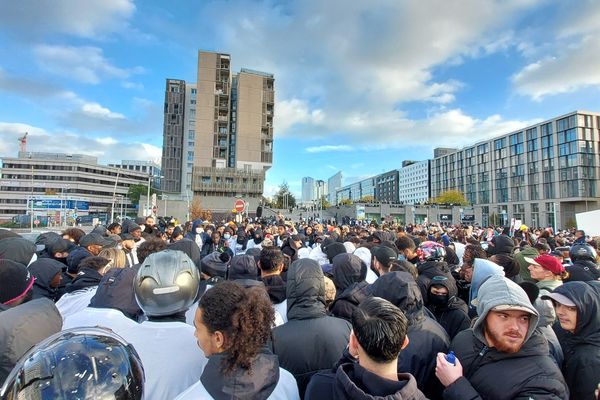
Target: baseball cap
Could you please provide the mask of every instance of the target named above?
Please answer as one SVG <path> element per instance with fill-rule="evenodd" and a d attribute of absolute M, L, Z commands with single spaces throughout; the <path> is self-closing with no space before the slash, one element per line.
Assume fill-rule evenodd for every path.
<path fill-rule="evenodd" d="M 106 246 L 111 245 L 114 243 L 112 241 L 108 240 L 101 235 L 96 233 L 89 233 L 81 238 L 79 243 L 81 247 L 86 247 L 91 245 L 95 245 Z"/>
<path fill-rule="evenodd" d="M 563 305 L 572 307 L 576 307 L 576 304 L 570 299 L 564 295 L 559 293 L 550 293 L 545 295 L 541 296 L 541 299 L 547 300 L 548 299 L 553 300 Z"/>
<path fill-rule="evenodd" d="M 547 254 L 542 254 L 535 258 L 525 257 L 523 258 L 527 263 L 540 266 L 556 275 L 559 275 L 565 271 L 565 269 L 561 262 L 555 257 L 551 255 Z"/>
<path fill-rule="evenodd" d="M 390 262 L 397 259 L 397 254 L 392 248 L 385 246 L 379 246 L 373 250 L 373 255 L 377 261 L 384 265 L 389 266 Z"/>

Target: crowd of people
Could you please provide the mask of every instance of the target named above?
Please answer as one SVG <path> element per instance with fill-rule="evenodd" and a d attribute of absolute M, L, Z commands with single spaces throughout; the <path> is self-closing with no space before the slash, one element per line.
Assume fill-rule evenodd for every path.
<path fill-rule="evenodd" d="M 294 222 L 280 218 L 235 222 L 190 221 L 182 226 L 170 221 L 157 225 L 153 216 L 95 227 L 88 233 L 74 226 L 60 233 L 45 232 L 32 242 L 9 230 L 0 230 L 0 399 L 60 398 L 71 399 L 445 399 L 597 399 L 600 380 L 600 269 L 596 252 L 600 242 L 576 230 L 554 232 L 548 229 L 426 225 L 368 224 L 355 221 L 347 226 L 313 220 Z"/>

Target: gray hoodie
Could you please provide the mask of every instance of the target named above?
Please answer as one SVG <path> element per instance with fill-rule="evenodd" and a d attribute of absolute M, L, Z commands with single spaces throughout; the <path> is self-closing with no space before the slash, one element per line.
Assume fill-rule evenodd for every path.
<path fill-rule="evenodd" d="M 490 310 L 497 306 L 504 305 L 508 305 L 520 307 L 531 313 L 531 318 L 527 334 L 524 341 L 526 342 L 533 334 L 537 326 L 539 318 L 539 314 L 535 308 L 531 303 L 525 291 L 516 283 L 500 275 L 492 275 L 482 284 L 478 291 L 478 297 L 471 302 L 476 306 L 479 317 L 473 326 L 473 330 L 476 337 L 484 343 L 486 343 L 483 330 L 486 317 Z"/>

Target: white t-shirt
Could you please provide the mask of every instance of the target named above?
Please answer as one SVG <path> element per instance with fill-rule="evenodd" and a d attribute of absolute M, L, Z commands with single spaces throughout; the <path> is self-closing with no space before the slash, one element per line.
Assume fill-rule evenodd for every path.
<path fill-rule="evenodd" d="M 279 314 L 285 324 L 288 321 L 287 316 L 287 299 L 286 299 L 282 302 L 277 304 L 273 304 L 273 307 L 277 315 L 278 314 Z"/>
<path fill-rule="evenodd" d="M 145 372 L 145 400 L 160 400 L 173 399 L 180 393 L 198 381 L 207 362 L 203 352 L 198 346 L 194 334 L 194 328 L 182 322 L 158 322 L 146 321 L 117 333 L 133 346 L 140 356 Z"/>
<path fill-rule="evenodd" d="M 109 308 L 94 308 L 88 307 L 80 311 L 70 315 L 64 319 L 62 330 L 81 327 L 98 326 L 108 328 L 120 336 L 120 332 L 137 327 L 138 323 L 125 316 L 121 311 Z"/>
<path fill-rule="evenodd" d="M 279 380 L 274 390 L 268 398 L 270 400 L 300 400 L 299 393 L 296 381 L 292 374 L 283 368 L 279 368 L 280 375 Z M 178 400 L 187 400 L 214 399 L 206 390 L 199 379 L 194 385 L 178 395 L 175 399 Z"/>
<path fill-rule="evenodd" d="M 92 298 L 95 294 L 97 290 L 97 286 L 93 286 L 82 290 L 78 290 L 70 293 L 65 294 L 55 303 L 64 321 L 69 316 L 87 308 Z"/>

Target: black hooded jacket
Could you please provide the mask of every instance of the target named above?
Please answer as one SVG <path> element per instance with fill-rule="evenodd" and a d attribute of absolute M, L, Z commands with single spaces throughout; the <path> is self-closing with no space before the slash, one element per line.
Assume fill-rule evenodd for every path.
<path fill-rule="evenodd" d="M 452 284 L 447 280 L 432 280 L 429 285 L 427 294 L 428 296 L 428 308 L 435 317 L 437 321 L 445 330 L 448 334 L 451 341 L 461 330 L 469 329 L 471 320 L 468 315 L 468 308 L 465 302 L 461 299 L 457 297 L 457 289 L 456 285 Z M 448 295 L 446 295 L 446 303 L 436 303 L 430 291 L 432 285 L 442 285 L 448 289 Z"/>
<path fill-rule="evenodd" d="M 508 235 L 502 234 L 493 237 L 491 241 L 493 245 L 488 247 L 487 251 L 488 255 L 502 254 L 506 254 L 511 255 L 513 251 L 515 246 L 513 240 Z"/>
<path fill-rule="evenodd" d="M 600 371 L 599 367 L 600 353 L 600 289 L 600 285 L 595 283 L 591 284 L 586 282 L 567 282 L 557 288 L 552 292 L 564 295 L 575 303 L 577 310 L 577 319 L 575 332 L 571 333 L 561 329 L 559 320 L 553 326 L 563 350 L 564 356 L 562 371 L 570 391 L 570 399 L 594 399 L 594 391 L 600 381 Z"/>
<path fill-rule="evenodd" d="M 230 373 L 226 374 L 222 373 L 222 363 L 228 354 L 225 353 L 218 353 L 210 356 L 200 378 L 201 383 L 209 394 L 215 399 L 264 400 L 268 398 L 273 392 L 279 380 L 279 364 L 277 356 L 265 351 L 258 354 L 252 362 L 252 375 L 245 370 L 239 368 Z"/>
<path fill-rule="evenodd" d="M 200 255 L 200 250 L 195 242 L 189 239 L 184 239 L 177 241 L 168 245 L 168 249 L 173 250 L 178 250 L 183 252 L 194 262 L 200 273 L 201 267 L 201 261 L 202 259 Z"/>
<path fill-rule="evenodd" d="M 330 307 L 331 314 L 337 317 L 350 321 L 353 311 L 365 298 L 369 297 L 368 285 L 365 281 L 367 270 L 366 264 L 358 257 L 352 254 L 345 253 L 337 255 L 333 259 L 333 281 L 336 288 L 336 297 Z"/>
<path fill-rule="evenodd" d="M 297 381 L 301 397 L 311 377 L 317 372 L 330 370 L 340 358 L 348 342 L 351 326 L 347 321 L 326 315 L 325 300 L 325 284 L 322 269 L 316 261 L 309 259 L 300 259 L 292 262 L 287 275 L 287 314 L 288 322 L 273 329 L 273 352 L 278 355 L 281 366 L 293 374 Z"/>
<path fill-rule="evenodd" d="M 62 273 L 62 269 L 65 265 L 60 262 L 50 258 L 40 258 L 31 264 L 28 268 L 31 273 L 35 278 L 35 282 L 33 288 L 33 299 L 38 298 L 45 297 L 55 301 L 57 300 L 57 292 L 56 288 L 51 288 L 50 284 L 53 278 L 58 274 Z"/>
<path fill-rule="evenodd" d="M 273 304 L 278 304 L 283 302 L 286 298 L 286 284 L 283 280 L 280 275 L 276 274 L 274 275 L 268 275 L 261 278 L 261 279 L 264 284 L 270 299 Z"/>
<path fill-rule="evenodd" d="M 394 381 L 383 378 L 369 371 L 356 363 L 347 363 L 339 366 L 334 373 L 319 373 L 312 378 L 306 393 L 305 400 L 328 400 L 333 399 L 374 400 L 378 399 L 395 400 L 426 400 L 425 396 L 417 387 L 417 383 L 414 377 L 407 373 L 398 373 L 398 381 Z"/>
<path fill-rule="evenodd" d="M 0 240 L 0 259 L 8 259 L 19 263 L 28 266 L 33 256 L 36 252 L 36 246 L 33 242 L 21 237 L 9 237 L 4 239 Z"/>
<path fill-rule="evenodd" d="M 95 270 L 90 268 L 84 267 L 79 272 L 77 276 L 67 285 L 66 289 L 66 293 L 71 293 L 80 290 L 86 289 L 91 287 L 98 286 L 103 276 Z"/>
<path fill-rule="evenodd" d="M 398 363 L 398 371 L 411 373 L 416 379 L 419 387 L 428 397 L 437 398 L 443 389 L 435 376 L 436 357 L 438 352 L 447 352 L 450 342 L 447 334 L 441 326 L 433 319 L 425 315 L 421 293 L 412 275 L 406 272 L 396 271 L 382 275 L 370 287 L 371 294 L 376 297 L 384 298 L 401 309 L 405 314 L 409 322 L 407 335 L 409 339 L 409 345 L 400 352 Z"/>
<path fill-rule="evenodd" d="M 592 261 L 588 260 L 577 260 L 571 265 L 566 267 L 566 271 L 569 273 L 569 277 L 564 281 L 589 281 L 596 280 L 600 279 L 600 266 Z"/>
<path fill-rule="evenodd" d="M 417 264 L 417 269 L 418 273 L 417 282 L 423 299 L 426 305 L 427 299 L 427 292 L 431 279 L 436 276 L 443 276 L 448 278 L 448 285 L 453 286 L 453 291 L 457 289 L 455 280 L 447 263 L 442 261 L 438 261 L 430 260 L 432 261 L 427 261 Z"/>

